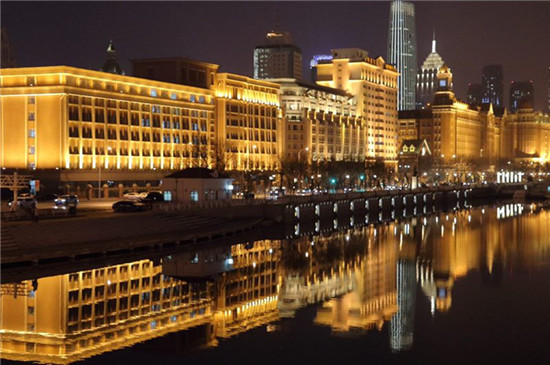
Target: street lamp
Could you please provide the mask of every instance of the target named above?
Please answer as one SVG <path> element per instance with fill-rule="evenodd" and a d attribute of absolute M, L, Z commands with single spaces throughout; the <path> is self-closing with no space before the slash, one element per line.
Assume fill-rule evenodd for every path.
<path fill-rule="evenodd" d="M 101 165 L 101 160 L 99 159 L 100 160 L 98 166 L 98 199 L 101 199 Z M 109 145 L 109 147 L 107 147 L 108 154 L 109 156 L 109 152 L 113 150 L 112 149 Z"/>
<path fill-rule="evenodd" d="M 297 157 L 299 163 L 300 161 L 301 154 L 303 151 L 307 152 L 309 151 L 309 147 L 306 147 L 304 148 L 299 151 Z"/>

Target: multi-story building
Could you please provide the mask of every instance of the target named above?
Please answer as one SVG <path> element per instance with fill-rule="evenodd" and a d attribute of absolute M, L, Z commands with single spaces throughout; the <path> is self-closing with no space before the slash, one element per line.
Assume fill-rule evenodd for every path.
<path fill-rule="evenodd" d="M 319 60 L 317 66 L 317 84 L 343 90 L 355 96 L 357 108 L 357 115 L 362 118 L 362 123 L 365 129 L 366 137 L 365 152 L 367 159 L 381 158 L 389 162 L 395 163 L 398 139 L 397 122 L 397 79 L 398 73 L 395 67 L 385 62 L 381 57 L 375 58 L 368 57 L 368 52 L 360 49 L 334 49 L 332 53 L 332 60 Z"/>
<path fill-rule="evenodd" d="M 507 114 L 505 118 L 506 128 L 508 132 L 502 141 L 503 149 L 507 154 L 502 158 L 513 158 L 518 161 L 545 163 L 550 160 L 550 115 L 540 112 L 536 112 L 528 105 L 521 106 L 515 114 Z"/>
<path fill-rule="evenodd" d="M 228 170 L 277 170 L 280 166 L 280 156 L 283 147 L 281 110 L 279 104 L 279 85 L 268 81 L 252 79 L 244 76 L 226 73 L 219 73 L 217 77 L 215 89 L 217 110 L 217 137 L 215 141 L 214 155 L 217 162 L 225 165 Z"/>
<path fill-rule="evenodd" d="M 150 176 L 141 175 L 144 179 L 164 176 L 154 171 L 178 169 L 193 166 L 206 166 L 211 164 L 211 154 L 203 152 L 202 147 L 209 151 L 215 132 L 215 109 L 214 92 L 210 90 L 64 66 L 4 69 L 0 78 L 2 90 L 1 101 L 2 144 L 1 163 L 4 168 L 64 170 L 65 179 L 75 181 L 94 181 L 95 175 L 90 177 L 90 172 L 102 168 L 108 173 L 115 170 L 117 180 L 135 179 L 137 175 L 131 172 L 151 172 Z"/>
<path fill-rule="evenodd" d="M 483 67 L 481 89 L 482 87 L 481 102 L 483 104 L 491 104 L 495 107 L 504 107 L 504 100 L 503 98 L 504 94 L 503 71 L 502 65 L 487 65 Z"/>
<path fill-rule="evenodd" d="M 254 78 L 258 79 L 277 78 L 291 78 L 302 79 L 302 51 L 295 45 L 290 33 L 282 31 L 272 31 L 267 34 L 263 43 L 255 47 L 253 60 L 254 64 Z"/>
<path fill-rule="evenodd" d="M 471 84 L 473 83 L 469 83 L 468 86 L 467 97 L 466 101 L 468 105 L 472 107 L 479 106 L 481 105 L 481 99 L 482 91 L 481 84 L 477 83 Z"/>
<path fill-rule="evenodd" d="M 423 63 L 417 75 L 416 82 L 416 108 L 425 108 L 427 105 L 432 103 L 434 95 L 437 89 L 436 80 L 437 82 L 437 72 L 444 64 L 443 60 L 436 50 L 436 42 L 435 35 L 432 44 L 432 50 Z"/>
<path fill-rule="evenodd" d="M 522 103 L 527 102 L 530 106 L 534 106 L 534 90 L 532 81 L 522 81 L 518 82 L 516 81 L 512 81 L 510 87 L 509 110 L 510 112 L 515 113 L 518 109 Z"/>
<path fill-rule="evenodd" d="M 475 107 L 470 107 L 456 98 L 452 89 L 452 75 L 450 69 L 445 65 L 439 69 L 437 76 L 438 89 L 435 94 L 433 104 L 426 110 L 420 110 L 400 113 L 400 124 L 404 127 L 400 134 L 401 139 L 411 139 L 414 135 L 414 130 L 416 126 L 416 138 L 427 141 L 434 158 L 442 163 L 449 164 L 461 162 L 472 162 L 484 158 L 493 162 L 500 156 L 500 143 L 499 139 L 500 133 L 501 119 L 495 117 L 492 106 L 482 109 Z"/>
<path fill-rule="evenodd" d="M 397 110 L 408 110 L 415 109 L 416 98 L 415 91 L 417 72 L 416 33 L 414 3 L 398 0 L 391 3 L 389 28 L 388 35 L 388 48 L 387 59 L 390 64 L 395 65 L 399 73 L 398 82 L 398 93 Z"/>
<path fill-rule="evenodd" d="M 270 79 L 281 86 L 281 104 L 284 114 L 284 144 L 283 159 L 298 159 L 311 162 L 328 161 L 364 161 L 366 156 L 366 128 L 361 117 L 357 115 L 356 99 L 344 90 L 304 82 L 295 79 Z"/>

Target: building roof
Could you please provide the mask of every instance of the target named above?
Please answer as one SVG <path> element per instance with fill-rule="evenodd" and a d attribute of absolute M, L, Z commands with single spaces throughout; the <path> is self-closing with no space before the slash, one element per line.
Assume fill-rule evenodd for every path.
<path fill-rule="evenodd" d="M 353 97 L 353 95 L 349 93 L 344 90 L 307 82 L 293 78 L 274 78 L 270 79 L 266 79 L 266 81 L 274 82 L 282 86 L 290 84 L 294 84 L 308 89 L 315 90 L 347 97 Z"/>
<path fill-rule="evenodd" d="M 399 153 L 400 155 L 407 154 L 416 154 L 416 155 L 421 153 L 423 146 L 425 149 L 426 154 L 431 155 L 431 151 L 427 142 L 425 139 L 412 139 L 410 140 L 403 140 L 399 148 Z M 405 151 L 403 147 L 406 147 L 406 151 Z"/>
<path fill-rule="evenodd" d="M 216 170 L 212 170 L 207 168 L 189 168 L 187 169 L 178 171 L 166 176 L 165 178 L 171 178 L 194 179 L 214 179 L 216 178 L 225 179 L 229 178 L 226 174 L 220 173 Z"/>
<path fill-rule="evenodd" d="M 122 75 L 126 75 L 124 71 L 116 59 L 116 50 L 112 41 L 112 39 L 109 43 L 107 50 L 108 59 L 105 62 L 100 70 L 100 71 L 110 73 Z"/>
<path fill-rule="evenodd" d="M 445 64 L 443 60 L 440 55 L 436 52 L 436 43 L 435 36 L 434 34 L 434 38 L 432 41 L 432 51 L 427 57 L 421 67 L 421 69 L 436 69 L 438 70 Z"/>

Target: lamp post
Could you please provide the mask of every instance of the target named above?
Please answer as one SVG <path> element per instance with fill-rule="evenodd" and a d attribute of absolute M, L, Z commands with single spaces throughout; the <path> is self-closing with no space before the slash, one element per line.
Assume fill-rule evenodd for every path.
<path fill-rule="evenodd" d="M 101 199 L 101 164 L 102 166 L 101 161 L 99 161 L 98 168 L 98 199 Z M 113 150 L 112 149 L 111 147 L 107 147 L 108 154 L 109 156 L 109 152 Z"/>

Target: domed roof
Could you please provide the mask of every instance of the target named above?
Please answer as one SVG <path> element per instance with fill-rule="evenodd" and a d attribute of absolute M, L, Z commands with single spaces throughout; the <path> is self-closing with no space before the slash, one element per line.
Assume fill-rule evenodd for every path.
<path fill-rule="evenodd" d="M 116 58 L 116 51 L 112 41 L 110 41 L 107 50 L 108 59 L 106 61 L 103 65 L 100 70 L 101 71 L 114 74 L 125 75 L 124 71 L 117 61 Z"/>

